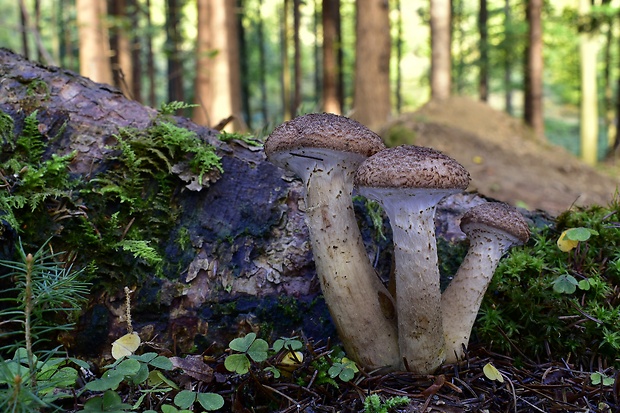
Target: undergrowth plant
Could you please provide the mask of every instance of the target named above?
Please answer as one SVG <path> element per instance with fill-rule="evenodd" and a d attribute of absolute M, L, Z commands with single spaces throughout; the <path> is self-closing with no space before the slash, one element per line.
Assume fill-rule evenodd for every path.
<path fill-rule="evenodd" d="M 521 249 L 515 249 L 501 262 L 483 303 L 477 330 L 479 340 L 498 346 L 500 351 L 509 351 L 518 358 L 529 358 L 535 361 L 552 359 L 577 360 L 590 371 L 598 370 L 598 366 L 590 366 L 591 360 L 599 358 L 608 366 L 619 367 L 620 338 L 620 205 L 617 197 L 610 205 L 571 209 L 559 216 L 555 226 L 535 230 L 529 243 Z"/>
<path fill-rule="evenodd" d="M 178 126 L 170 115 L 186 104 L 174 102 L 163 106 L 160 112 L 144 130 L 125 128 L 119 130 L 108 150 L 111 155 L 89 176 L 77 176 L 70 173 L 69 165 L 76 154 L 57 155 L 49 153 L 50 145 L 63 134 L 63 128 L 53 136 L 44 135 L 40 130 L 36 110 L 26 116 L 21 127 L 15 127 L 12 117 L 0 112 L 0 136 L 4 137 L 0 144 L 0 236 L 8 240 L 19 235 L 26 245 L 41 245 L 48 237 L 55 236 L 55 246 L 66 251 L 89 251 L 78 255 L 76 263 L 91 273 L 96 273 L 103 286 L 116 287 L 119 281 L 134 283 L 148 274 L 164 275 L 179 270 L 164 259 L 163 244 L 168 240 L 180 213 L 180 207 L 174 201 L 175 192 L 184 187 L 195 191 L 206 186 L 223 172 L 220 160 L 213 147 L 190 130 Z"/>
<path fill-rule="evenodd" d="M 62 356 L 58 348 L 50 348 L 49 342 L 59 333 L 73 328 L 72 315 L 80 310 L 85 301 L 90 286 L 82 278 L 81 271 L 74 270 L 70 264 L 58 261 L 61 254 L 51 252 L 47 243 L 33 254 L 25 252 L 23 245 L 19 242 L 17 250 L 19 259 L 14 261 L 0 261 L 0 266 L 9 271 L 0 276 L 0 282 L 4 287 L 0 295 L 0 410 L 10 412 L 33 412 L 43 408 L 61 410 L 52 404 L 59 399 L 73 396 L 70 390 L 75 387 L 79 372 L 72 366 L 89 367 L 86 363 L 79 360 Z"/>

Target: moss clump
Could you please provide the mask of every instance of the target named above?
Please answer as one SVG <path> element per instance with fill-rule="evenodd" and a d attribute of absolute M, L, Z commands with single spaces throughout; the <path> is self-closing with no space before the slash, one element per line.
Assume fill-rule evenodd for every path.
<path fill-rule="evenodd" d="M 617 199 L 607 207 L 595 206 L 567 211 L 557 218 L 555 227 L 547 227 L 534 231 L 531 239 L 525 247 L 513 249 L 509 256 L 501 262 L 483 303 L 476 331 L 481 341 L 491 343 L 502 351 L 540 361 L 544 360 L 577 359 L 584 367 L 591 368 L 590 363 L 600 357 L 606 365 L 620 365 L 617 356 L 620 350 L 620 205 Z M 580 243 L 572 251 L 564 252 L 558 248 L 557 241 L 563 230 L 581 227 L 591 229 L 599 233 Z M 572 288 L 558 288 L 558 282 L 566 285 Z"/>
<path fill-rule="evenodd" d="M 68 166 L 74 155 L 49 155 L 47 149 L 49 138 L 42 136 L 38 129 L 37 112 L 35 111 L 25 118 L 23 128 L 15 128 L 12 118 L 0 112 L 0 135 L 3 139 L 0 155 L 0 207 L 5 228 L 18 235 L 25 245 L 41 245 L 51 236 L 54 249 L 77 253 L 77 263 L 96 273 L 103 284 L 118 286 L 118 282 L 133 283 L 153 274 L 165 275 L 167 264 L 163 250 L 176 223 L 180 210 L 174 199 L 175 192 L 190 180 L 195 189 L 203 186 L 223 172 L 220 160 L 213 148 L 189 130 L 179 127 L 166 114 L 159 114 L 145 130 L 123 129 L 115 136 L 116 143 L 109 148 L 112 152 L 105 169 L 90 180 L 70 175 Z"/>

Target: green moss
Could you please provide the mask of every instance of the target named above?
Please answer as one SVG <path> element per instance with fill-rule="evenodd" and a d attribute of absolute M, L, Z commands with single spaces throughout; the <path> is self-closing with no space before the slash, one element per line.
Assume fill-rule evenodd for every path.
<path fill-rule="evenodd" d="M 52 235 L 54 248 L 78 253 L 78 264 L 96 269 L 98 277 L 106 285 L 117 287 L 120 280 L 124 283 L 137 282 L 152 274 L 164 275 L 179 265 L 164 261 L 163 248 L 173 230 L 181 211 L 174 201 L 175 190 L 186 183 L 175 174 L 175 167 L 182 168 L 185 174 L 192 174 L 199 183 L 223 172 L 220 161 L 213 148 L 191 131 L 178 127 L 166 116 L 157 116 L 145 130 L 121 129 L 116 137 L 116 143 L 109 148 L 116 154 L 108 160 L 107 169 L 90 180 L 70 176 L 68 166 L 74 155 L 46 155 L 48 140 L 39 133 L 37 111 L 26 117 L 20 134 L 15 137 L 13 120 L 6 114 L 0 114 L 0 135 L 4 138 L 0 155 L 0 174 L 4 184 L 0 190 L 0 207 L 4 221 L 20 235 L 25 244 L 40 245 Z M 183 242 L 189 245 L 189 234 L 185 233 Z"/>
<path fill-rule="evenodd" d="M 620 297 L 617 292 L 620 278 L 620 205 L 615 201 L 607 207 L 595 206 L 567 211 L 558 218 L 555 226 L 535 230 L 529 243 L 521 248 L 516 248 L 501 262 L 481 308 L 480 318 L 476 328 L 480 340 L 491 343 L 502 351 L 517 351 L 533 359 L 577 359 L 586 365 L 594 357 L 599 357 L 607 363 L 618 365 L 617 355 L 620 350 Z M 557 240 L 564 229 L 579 227 L 595 229 L 598 233 L 569 252 L 562 252 L 557 245 Z M 575 279 L 574 292 L 553 289 L 559 279 Z"/>
<path fill-rule="evenodd" d="M 416 140 L 416 133 L 411 128 L 404 124 L 395 124 L 388 130 L 387 134 L 384 138 L 385 142 L 388 147 L 392 147 L 406 144 L 411 145 L 415 144 Z"/>

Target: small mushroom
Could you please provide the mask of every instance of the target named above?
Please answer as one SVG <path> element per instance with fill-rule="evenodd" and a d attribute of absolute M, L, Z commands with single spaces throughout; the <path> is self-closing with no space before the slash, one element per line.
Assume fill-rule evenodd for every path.
<path fill-rule="evenodd" d="M 431 374 L 444 360 L 444 342 L 441 312 L 441 297 L 437 259 L 434 217 L 436 204 L 446 196 L 466 189 L 470 180 L 469 173 L 455 160 L 433 149 L 414 146 L 402 146 L 383 150 L 365 160 L 356 173 L 355 184 L 363 195 L 379 202 L 388 216 L 392 227 L 395 252 L 395 283 L 399 346 L 405 368 L 420 374 Z"/>
<path fill-rule="evenodd" d="M 529 239 L 530 233 L 527 223 L 521 214 L 514 208 L 504 203 L 496 202 L 489 202 L 474 207 L 465 213 L 461 220 L 461 229 L 468 237 L 470 244 L 468 252 L 453 279 L 442 295 L 442 310 L 447 362 L 455 362 L 463 357 L 464 351 L 468 344 L 472 328 L 479 310 L 484 295 L 501 258 L 511 246 L 523 244 Z"/>
<path fill-rule="evenodd" d="M 325 299 L 344 347 L 349 357 L 365 367 L 372 368 L 384 367 L 397 368 L 399 363 L 396 323 L 392 298 L 372 267 L 358 227 L 352 204 L 353 177 L 356 169 L 363 160 L 385 147 L 380 137 L 359 123 L 348 118 L 332 114 L 308 114 L 284 123 L 276 128 L 267 139 L 264 148 L 269 160 L 276 165 L 292 171 L 301 178 L 305 186 L 306 216 L 317 272 Z"/>

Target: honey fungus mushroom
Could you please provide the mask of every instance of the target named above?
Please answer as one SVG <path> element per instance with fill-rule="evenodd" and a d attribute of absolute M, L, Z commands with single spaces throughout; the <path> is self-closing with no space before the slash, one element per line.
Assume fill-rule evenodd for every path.
<path fill-rule="evenodd" d="M 454 278 L 442 295 L 442 307 L 444 334 L 446 349 L 446 362 L 455 362 L 463 357 L 464 349 L 468 345 L 472 328 L 481 304 L 484 295 L 501 258 L 511 246 L 524 244 L 530 238 L 530 232 L 527 223 L 521 214 L 514 208 L 505 203 L 495 202 L 488 202 L 474 207 L 465 213 L 461 220 L 461 229 L 467 235 L 470 245 L 467 254 L 456 273 Z"/>
<path fill-rule="evenodd" d="M 398 325 L 399 346 L 404 368 L 420 374 L 430 374 L 444 362 L 444 339 L 441 310 L 441 295 L 436 245 L 434 217 L 436 204 L 444 197 L 466 189 L 470 180 L 469 173 L 455 160 L 431 148 L 405 145 L 386 149 L 368 158 L 359 168 L 355 177 L 355 183 L 361 194 L 380 203 L 388 216 L 393 233 L 395 268 L 395 291 Z"/>
<path fill-rule="evenodd" d="M 347 355 L 364 367 L 371 368 L 388 367 L 392 369 L 398 368 L 400 359 L 397 341 L 397 332 L 392 299 L 371 264 L 362 240 L 353 209 L 352 196 L 354 173 L 362 161 L 385 147 L 380 137 L 356 121 L 333 114 L 308 114 L 281 124 L 267 138 L 264 148 L 269 161 L 296 174 L 303 182 L 305 187 L 306 221 L 308 226 L 317 273 L 326 302 Z"/>

